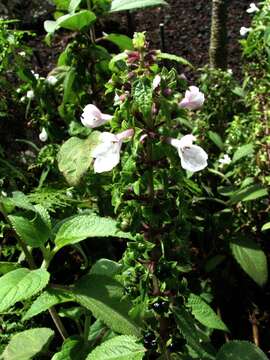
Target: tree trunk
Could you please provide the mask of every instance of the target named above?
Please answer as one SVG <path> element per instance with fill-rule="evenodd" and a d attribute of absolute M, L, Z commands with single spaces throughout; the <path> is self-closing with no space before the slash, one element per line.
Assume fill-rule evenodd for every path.
<path fill-rule="evenodd" d="M 227 0 L 212 0 L 212 8 L 211 31 L 211 35 L 209 51 L 210 67 L 215 68 L 220 68 L 225 70 L 227 67 L 227 28 L 226 24 L 227 20 Z"/>

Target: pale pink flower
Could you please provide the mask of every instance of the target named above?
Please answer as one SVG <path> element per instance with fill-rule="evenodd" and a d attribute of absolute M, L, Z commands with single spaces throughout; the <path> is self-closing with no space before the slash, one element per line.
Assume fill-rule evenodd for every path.
<path fill-rule="evenodd" d="M 207 166 L 207 162 L 208 156 L 206 152 L 199 146 L 192 144 L 197 139 L 191 134 L 183 136 L 180 140 L 172 138 L 168 139 L 168 143 L 173 146 L 178 150 L 179 158 L 180 156 L 181 165 L 184 169 L 194 173 L 203 169 Z"/>
<path fill-rule="evenodd" d="M 200 91 L 198 87 L 194 86 L 190 86 L 189 88 L 190 89 L 185 92 L 185 96 L 180 103 L 180 107 L 189 109 L 190 110 L 195 110 L 201 108 L 204 102 L 205 98 L 204 94 L 201 92 Z"/>
<path fill-rule="evenodd" d="M 83 125 L 89 128 L 95 128 L 100 126 L 112 119 L 112 116 L 107 114 L 103 114 L 96 106 L 92 104 L 87 104 L 89 105 L 86 105 L 81 116 L 81 121 Z"/>
<path fill-rule="evenodd" d="M 116 135 L 108 132 L 104 132 L 99 135 L 100 142 L 94 149 L 91 154 L 94 159 L 95 157 L 94 164 L 94 172 L 99 173 L 106 172 L 112 170 L 116 166 L 117 166 L 120 161 L 120 153 L 123 140 L 130 138 L 134 135 L 134 129 L 128 129 Z"/>

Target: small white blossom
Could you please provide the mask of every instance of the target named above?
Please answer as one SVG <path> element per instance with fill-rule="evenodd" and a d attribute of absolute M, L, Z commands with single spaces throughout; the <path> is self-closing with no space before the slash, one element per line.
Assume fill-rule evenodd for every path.
<path fill-rule="evenodd" d="M 205 98 L 204 94 L 201 92 L 200 91 L 198 87 L 194 86 L 190 86 L 189 88 L 190 89 L 185 92 L 185 96 L 180 103 L 180 107 L 189 109 L 190 110 L 195 110 L 201 108 L 204 102 Z"/>
<path fill-rule="evenodd" d="M 117 166 L 120 161 L 120 152 L 123 140 L 133 136 L 135 130 L 131 129 L 127 130 L 115 135 L 111 133 L 107 132 L 102 132 L 99 136 L 100 143 L 94 149 L 91 154 L 94 159 L 95 157 L 94 164 L 94 172 L 99 173 L 106 172 L 112 170 L 116 166 Z"/>
<path fill-rule="evenodd" d="M 224 154 L 223 158 L 222 158 L 218 160 L 221 165 L 227 164 L 225 165 L 227 165 L 231 163 L 231 159 L 228 154 Z"/>
<path fill-rule="evenodd" d="M 233 73 L 232 69 L 229 69 L 227 70 L 228 74 L 232 75 Z"/>
<path fill-rule="evenodd" d="M 33 99 L 34 97 L 34 91 L 33 90 L 29 90 L 28 92 L 27 90 L 26 97 L 29 99 Z"/>
<path fill-rule="evenodd" d="M 7 193 L 6 192 L 2 190 L 1 193 L 1 194 L 3 197 L 7 197 Z"/>
<path fill-rule="evenodd" d="M 176 148 L 178 152 L 180 159 L 182 168 L 191 172 L 196 172 L 204 169 L 207 165 L 208 154 L 199 146 L 192 144 L 197 139 L 191 134 L 183 136 L 181 139 L 171 139 L 173 138 L 168 139 L 168 143 Z"/>
<path fill-rule="evenodd" d="M 254 4 L 256 3 L 250 3 L 249 7 L 246 11 L 247 13 L 251 13 L 258 12 L 259 10 L 259 8 Z"/>
<path fill-rule="evenodd" d="M 25 96 L 22 96 L 20 100 L 20 102 L 25 102 L 26 98 Z"/>
<path fill-rule="evenodd" d="M 18 94 L 22 92 L 22 89 L 21 88 L 17 88 L 16 90 L 16 94 L 17 92 Z"/>
<path fill-rule="evenodd" d="M 92 104 L 87 104 L 89 105 L 86 105 L 81 116 L 81 121 L 83 125 L 89 128 L 95 128 L 100 126 L 112 119 L 112 116 L 107 114 L 103 114 L 96 106 Z"/>
<path fill-rule="evenodd" d="M 160 75 L 156 75 L 154 79 L 153 80 L 152 86 L 153 90 L 154 90 L 159 87 L 161 80 L 161 79 Z"/>
<path fill-rule="evenodd" d="M 241 27 L 240 30 L 240 35 L 243 36 L 244 36 L 251 31 L 251 28 Z"/>
<path fill-rule="evenodd" d="M 25 57 L 26 56 L 26 52 L 24 51 L 22 51 L 18 53 L 20 56 Z"/>
<path fill-rule="evenodd" d="M 40 141 L 45 142 L 47 141 L 48 137 L 48 135 L 46 130 L 43 126 L 41 133 L 40 132 L 39 137 Z"/>
<path fill-rule="evenodd" d="M 51 75 L 47 77 L 46 82 L 51 85 L 54 86 L 57 82 L 58 81 L 56 77 L 52 75 Z"/>

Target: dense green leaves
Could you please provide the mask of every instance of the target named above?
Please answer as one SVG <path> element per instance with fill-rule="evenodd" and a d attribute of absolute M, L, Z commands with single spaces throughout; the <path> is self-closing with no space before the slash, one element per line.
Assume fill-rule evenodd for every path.
<path fill-rule="evenodd" d="M 98 136 L 99 132 L 95 131 L 86 139 L 80 139 L 76 137 L 72 137 L 63 144 L 58 155 L 58 165 L 60 170 L 63 174 L 69 184 L 73 185 L 77 185 L 80 181 L 83 174 L 87 171 L 90 166 L 92 161 L 91 152 L 94 147 L 98 144 Z"/>
<path fill-rule="evenodd" d="M 44 348 L 50 341 L 54 334 L 53 330 L 46 328 L 33 328 L 35 329 L 26 330 L 17 334 L 12 337 L 3 354 L 3 360 L 29 360 L 41 352 Z"/>
<path fill-rule="evenodd" d="M 101 320 L 110 328 L 116 332 L 126 335 L 131 335 L 140 336 L 140 329 L 129 317 L 128 313 L 131 308 L 129 303 L 125 300 L 122 299 L 123 295 L 123 288 L 121 284 L 109 277 L 103 275 L 89 274 L 79 280 L 74 289 L 74 294 L 76 295 L 77 301 L 91 311 L 96 318 Z"/>
<path fill-rule="evenodd" d="M 216 360 L 267 360 L 268 358 L 259 348 L 252 343 L 251 343 L 247 341 L 231 341 L 222 346 L 217 355 Z"/>
<path fill-rule="evenodd" d="M 130 10 L 145 7 L 152 6 L 156 6 L 165 5 L 168 3 L 164 0 L 112 0 L 111 7 L 110 11 L 112 12 L 117 11 Z"/>
<path fill-rule="evenodd" d="M 49 309 L 53 306 L 57 304 L 66 302 L 70 301 L 74 301 L 74 296 L 70 293 L 63 290 L 57 289 L 48 289 L 39 296 L 33 303 L 26 313 L 23 318 L 23 320 L 27 320 Z"/>
<path fill-rule="evenodd" d="M 17 302 L 27 299 L 38 293 L 40 291 L 46 286 L 49 280 L 49 274 L 45 269 L 30 270 L 25 268 L 21 268 L 10 272 L 6 274 L 0 278 L 0 313 L 6 310 Z"/>
<path fill-rule="evenodd" d="M 125 336 L 121 335 L 123 336 L 118 336 L 103 343 L 95 349 L 90 353 L 86 360 L 140 360 L 143 358 L 145 350 L 143 346 L 137 342 L 136 337 L 130 336 Z"/>
<path fill-rule="evenodd" d="M 188 298 L 187 306 L 191 308 L 191 311 L 195 318 L 204 325 L 210 328 L 217 329 L 225 331 L 228 331 L 228 328 L 205 301 L 203 301 L 201 297 L 194 294 L 190 294 Z"/>
<path fill-rule="evenodd" d="M 122 231 L 118 230 L 116 221 L 110 218 L 106 218 L 100 217 L 93 213 L 94 214 L 89 214 L 79 215 L 71 218 L 64 222 L 60 227 L 56 235 L 55 239 L 55 243 L 58 250 L 64 246 L 72 244 L 77 243 L 89 237 L 108 237 L 108 236 L 124 238 L 133 238 L 130 234 Z"/>
<path fill-rule="evenodd" d="M 257 243 L 250 239 L 246 238 L 244 239 L 233 240 L 231 243 L 231 248 L 233 256 L 242 268 L 258 285 L 263 286 L 267 281 L 268 277 L 268 273 L 267 260 L 265 255 Z"/>

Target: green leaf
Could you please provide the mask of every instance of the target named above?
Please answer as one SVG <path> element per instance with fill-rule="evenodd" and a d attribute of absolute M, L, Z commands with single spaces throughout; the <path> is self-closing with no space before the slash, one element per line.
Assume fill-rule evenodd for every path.
<path fill-rule="evenodd" d="M 189 61 L 182 57 L 172 54 L 171 54 L 160 52 L 161 53 L 157 53 L 157 58 L 162 60 L 166 60 L 173 61 L 177 62 L 183 65 L 188 66 L 192 68 L 194 68 L 192 64 Z"/>
<path fill-rule="evenodd" d="M 16 269 L 17 269 L 21 267 L 20 264 L 13 262 L 0 262 L 0 274 L 5 274 Z"/>
<path fill-rule="evenodd" d="M 227 327 L 214 311 L 212 309 L 205 301 L 203 301 L 201 297 L 194 294 L 190 294 L 188 298 L 187 307 L 190 307 L 193 315 L 199 322 L 205 326 L 210 328 L 217 329 L 225 331 L 229 331 Z"/>
<path fill-rule="evenodd" d="M 264 253 L 259 246 L 259 245 L 252 240 L 247 238 L 235 240 L 231 241 L 231 250 L 234 257 L 239 264 L 242 268 L 258 285 L 263 286 L 267 282 L 268 276 L 268 272 L 267 261 L 266 257 Z"/>
<path fill-rule="evenodd" d="M 2 356 L 4 360 L 29 360 L 41 352 L 48 344 L 51 340 L 54 334 L 54 331 L 48 328 L 33 328 L 35 329 L 26 330 L 22 332 L 18 333 L 12 337 L 9 343 L 4 351 Z"/>
<path fill-rule="evenodd" d="M 152 99 L 153 93 L 152 88 L 148 83 L 146 78 L 142 78 L 144 79 L 138 79 L 135 83 L 134 81 L 133 92 L 133 96 L 136 109 L 142 113 L 144 117 L 148 117 L 151 111 L 152 105 Z"/>
<path fill-rule="evenodd" d="M 167 5 L 167 2 L 163 0 L 112 0 L 110 12 L 119 11 L 128 10 L 146 7 L 153 6 Z"/>
<path fill-rule="evenodd" d="M 114 277 L 120 271 L 122 266 L 118 263 L 108 259 L 100 259 L 91 267 L 90 274 L 104 275 L 110 277 Z"/>
<path fill-rule="evenodd" d="M 194 324 L 194 318 L 183 308 L 185 307 L 183 307 L 176 309 L 175 307 L 174 312 L 174 313 L 179 330 L 186 340 L 188 345 L 201 357 L 199 358 L 213 360 L 215 357 L 208 353 L 203 344 L 202 345 L 202 340 L 199 333 Z"/>
<path fill-rule="evenodd" d="M 36 211 L 35 207 L 31 203 L 27 196 L 21 192 L 17 191 L 16 191 L 12 193 L 12 197 L 2 198 L 1 200 L 4 204 L 6 206 L 12 206 L 20 208 L 25 210 Z"/>
<path fill-rule="evenodd" d="M 81 4 L 82 0 L 70 0 L 68 11 L 71 13 L 75 12 L 80 4 Z"/>
<path fill-rule="evenodd" d="M 270 229 L 270 222 L 265 223 L 262 227 L 261 230 L 261 231 L 265 231 Z"/>
<path fill-rule="evenodd" d="M 24 321 L 29 319 L 51 308 L 51 307 L 61 303 L 69 302 L 70 301 L 74 301 L 74 296 L 70 293 L 63 290 L 57 289 L 49 289 L 44 292 L 36 299 L 23 317 L 22 320 Z"/>
<path fill-rule="evenodd" d="M 31 270 L 25 268 L 21 268 L 10 272 L 4 275 L 0 278 L 0 313 L 5 311 L 19 301 L 25 300 L 31 297 L 36 294 L 44 288 L 48 283 L 50 275 L 47 271 L 43 269 Z"/>
<path fill-rule="evenodd" d="M 93 131 L 87 139 L 83 140 L 76 137 L 73 137 L 66 141 L 61 147 L 58 156 L 58 163 L 59 169 L 63 174 L 68 183 L 73 186 L 78 184 L 84 174 L 90 166 L 92 161 L 91 153 L 93 148 L 98 144 L 98 136 L 99 132 Z"/>
<path fill-rule="evenodd" d="M 245 201 L 243 202 L 255 200 L 262 197 L 268 196 L 268 191 L 266 188 L 262 188 L 261 185 L 254 184 L 243 189 L 240 189 L 234 192 L 231 196 L 229 201 L 229 205 L 235 204 L 241 201 Z"/>
<path fill-rule="evenodd" d="M 57 23 L 58 27 L 60 27 L 74 31 L 79 31 L 83 28 L 87 26 L 90 26 L 96 19 L 96 17 L 94 13 L 88 10 L 82 10 L 78 12 L 77 13 L 64 15 L 57 19 L 56 23 Z"/>
<path fill-rule="evenodd" d="M 212 131 L 208 131 L 208 135 L 211 141 L 222 151 L 224 150 L 224 144 L 222 140 L 222 139 L 218 133 Z"/>
<path fill-rule="evenodd" d="M 253 144 L 247 144 L 243 145 L 238 149 L 237 150 L 234 154 L 232 160 L 232 162 L 235 162 L 242 158 L 247 156 L 253 154 L 254 148 L 253 149 Z"/>
<path fill-rule="evenodd" d="M 74 292 L 79 303 L 91 311 L 96 318 L 104 322 L 112 330 L 121 334 L 139 336 L 140 334 L 140 330 L 137 324 L 133 323 L 128 314 L 131 306 L 127 301 L 122 299 L 123 295 L 123 288 L 121 284 L 108 276 L 92 274 L 87 274 L 79 280 L 79 282 L 75 285 Z"/>
<path fill-rule="evenodd" d="M 89 353 L 89 349 L 86 349 L 86 344 L 82 338 L 77 337 L 73 336 L 65 340 L 60 351 L 55 354 L 54 355 L 51 360 L 80 360 L 85 359 L 86 355 Z"/>
<path fill-rule="evenodd" d="M 63 85 L 64 89 L 63 100 L 63 104 L 65 104 L 72 101 L 74 93 L 73 90 L 73 86 L 76 74 L 76 70 L 72 67 L 66 72 L 66 74 Z"/>
<path fill-rule="evenodd" d="M 46 20 L 44 23 L 44 28 L 47 33 L 52 34 L 59 28 L 57 22 L 52 20 Z"/>
<path fill-rule="evenodd" d="M 113 43 L 118 46 L 121 51 L 128 50 L 133 50 L 133 43 L 131 38 L 125 35 L 115 34 L 112 33 L 104 36 L 103 39 L 107 40 Z"/>
<path fill-rule="evenodd" d="M 8 217 L 12 225 L 19 237 L 28 245 L 34 248 L 37 248 L 43 246 L 49 238 L 50 234 L 50 231 L 46 224 L 43 221 L 39 215 L 36 215 L 34 219 L 30 221 L 30 220 L 24 217 L 20 216 L 9 215 Z"/>
<path fill-rule="evenodd" d="M 60 227 L 56 235 L 55 242 L 57 250 L 58 250 L 64 246 L 77 243 L 87 238 L 92 237 L 107 237 L 109 236 L 123 238 L 133 239 L 130 233 L 125 232 L 118 230 L 116 220 L 110 218 L 100 217 L 94 214 L 83 214 L 71 218 L 64 222 Z"/>
<path fill-rule="evenodd" d="M 131 336 L 127 336 L 121 335 L 123 336 L 117 336 L 103 343 L 92 351 L 88 356 L 86 360 L 140 360 L 143 358 L 145 351 L 144 347 L 140 344 L 137 343 L 136 337 Z"/>
<path fill-rule="evenodd" d="M 255 345 L 247 341 L 239 341 L 235 340 L 237 341 L 230 341 L 222 346 L 217 355 L 216 360 L 266 360 L 269 358 Z"/>

